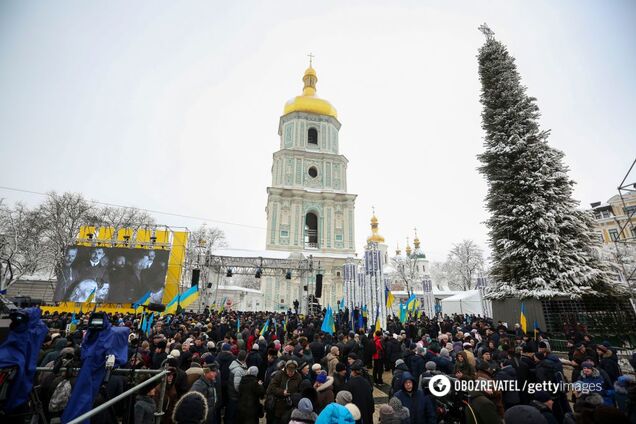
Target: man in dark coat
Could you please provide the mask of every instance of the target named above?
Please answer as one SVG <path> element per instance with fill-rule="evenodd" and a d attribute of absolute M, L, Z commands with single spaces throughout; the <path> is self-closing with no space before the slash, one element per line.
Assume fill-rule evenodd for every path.
<path fill-rule="evenodd" d="M 471 411 L 467 411 L 466 415 L 466 424 L 479 424 L 483 423 L 494 424 L 502 424 L 502 420 L 497 411 L 497 408 L 494 402 L 487 397 L 482 391 L 470 392 L 470 399 L 469 404 Z M 514 420 L 509 422 L 514 423 Z"/>
<path fill-rule="evenodd" d="M 517 369 L 517 373 L 519 388 L 527 387 L 527 383 L 536 383 L 535 372 L 535 367 L 534 354 L 528 345 L 524 345 L 522 354 L 519 365 Z M 520 396 L 521 404 L 529 405 L 532 400 L 532 396 L 526 391 L 520 392 Z"/>
<path fill-rule="evenodd" d="M 191 391 L 195 391 L 201 393 L 205 398 L 207 402 L 208 413 L 207 414 L 207 424 L 218 424 L 216 411 L 219 405 L 219 394 L 217 390 L 216 380 L 218 377 L 218 365 L 214 363 L 203 369 L 203 374 L 192 386 Z"/>
<path fill-rule="evenodd" d="M 267 389 L 267 398 L 273 397 L 274 409 L 267 412 L 273 414 L 274 422 L 278 423 L 280 419 L 288 409 L 291 409 L 291 403 L 290 399 L 292 395 L 299 392 L 302 379 L 301 375 L 297 371 L 297 364 L 293 359 L 286 362 L 284 371 L 276 373 L 272 379 Z"/>
<path fill-rule="evenodd" d="M 252 365 L 247 371 L 247 374 L 242 377 L 239 386 L 238 415 L 236 422 L 248 424 L 258 424 L 260 418 L 263 414 L 263 408 L 260 399 L 264 397 L 265 392 L 262 383 L 257 380 L 258 368 Z"/>
<path fill-rule="evenodd" d="M 373 394 L 373 388 L 369 382 L 362 376 L 362 371 L 364 366 L 361 360 L 356 360 L 351 367 L 351 378 L 344 389 L 352 393 L 352 402 L 357 406 L 361 413 L 361 420 L 356 422 L 366 424 L 369 423 L 373 423 L 373 414 L 375 408 Z"/>
<path fill-rule="evenodd" d="M 222 397 L 221 395 L 222 403 L 221 407 L 219 410 L 227 405 L 228 399 L 228 383 L 230 376 L 229 365 L 234 361 L 235 357 L 230 351 L 231 346 L 225 342 L 222 346 L 222 350 L 219 354 L 216 359 L 219 365 L 219 369 L 221 382 L 222 392 Z"/>
<path fill-rule="evenodd" d="M 421 389 L 417 388 L 416 382 L 411 373 L 407 371 L 402 375 L 402 388 L 395 393 L 395 397 L 399 399 L 404 407 L 409 408 L 410 424 L 437 424 L 437 419 L 435 409 L 431 398 L 423 393 Z"/>

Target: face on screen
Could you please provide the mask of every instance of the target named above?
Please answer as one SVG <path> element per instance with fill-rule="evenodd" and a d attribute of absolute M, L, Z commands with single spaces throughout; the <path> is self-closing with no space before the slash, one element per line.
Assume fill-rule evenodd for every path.
<path fill-rule="evenodd" d="M 69 248 L 66 252 L 64 259 L 64 262 L 65 266 L 71 266 L 72 264 L 75 260 L 77 256 L 77 249 L 75 248 Z"/>
<path fill-rule="evenodd" d="M 77 264 L 77 268 L 73 270 L 73 277 L 76 284 L 67 288 L 63 286 L 65 291 L 60 300 L 82 302 L 95 288 L 96 302 L 107 303 L 121 303 L 134 302 L 147 292 L 159 295 L 164 287 L 166 275 L 166 266 L 169 256 L 169 250 L 159 250 L 155 251 L 137 248 L 113 247 L 75 246 L 67 247 L 60 265 L 69 267 L 73 264 Z M 60 273 L 58 284 L 68 284 L 63 278 L 68 278 L 68 273 Z M 151 268 L 152 263 L 158 265 Z"/>
<path fill-rule="evenodd" d="M 124 268 L 126 264 L 126 258 L 123 256 L 119 256 L 115 258 L 114 265 L 117 268 Z"/>
<path fill-rule="evenodd" d="M 100 262 L 105 255 L 104 249 L 98 248 L 91 251 L 90 258 L 91 262 Z"/>

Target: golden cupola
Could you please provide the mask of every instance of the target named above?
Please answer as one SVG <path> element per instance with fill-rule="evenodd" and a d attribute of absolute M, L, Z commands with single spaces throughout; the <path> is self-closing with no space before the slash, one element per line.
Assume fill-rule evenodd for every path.
<path fill-rule="evenodd" d="M 316 91 L 317 75 L 311 63 L 305 72 L 303 78 L 304 86 L 302 95 L 292 98 L 285 104 L 284 111 L 284 115 L 294 112 L 304 112 L 322 115 L 326 115 L 337 119 L 337 113 L 335 108 L 327 101 L 316 96 Z"/>
<path fill-rule="evenodd" d="M 376 243 L 384 243 L 385 240 L 384 237 L 379 234 L 378 224 L 378 220 L 374 213 L 371 219 L 371 230 L 372 234 L 367 239 L 367 243 L 375 242 Z"/>
<path fill-rule="evenodd" d="M 415 231 L 414 246 L 416 250 L 420 248 L 420 241 L 417 234 L 417 230 L 415 228 Z"/>
<path fill-rule="evenodd" d="M 407 236 L 406 241 L 406 245 L 405 250 L 407 257 L 410 257 L 412 252 L 412 249 L 409 243 L 409 240 Z"/>

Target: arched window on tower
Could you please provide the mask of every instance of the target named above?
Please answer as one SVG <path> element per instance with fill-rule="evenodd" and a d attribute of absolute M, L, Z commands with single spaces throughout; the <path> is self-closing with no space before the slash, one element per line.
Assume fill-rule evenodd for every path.
<path fill-rule="evenodd" d="M 318 248 L 318 218 L 316 214 L 310 212 L 306 214 L 305 223 L 305 248 L 316 249 Z"/>
<path fill-rule="evenodd" d="M 309 128 L 308 133 L 308 144 L 316 145 L 317 147 L 318 143 L 318 136 L 316 128 Z"/>

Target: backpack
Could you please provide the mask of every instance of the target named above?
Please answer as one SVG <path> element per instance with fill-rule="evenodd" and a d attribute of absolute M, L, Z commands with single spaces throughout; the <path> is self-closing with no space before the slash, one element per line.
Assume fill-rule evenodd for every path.
<path fill-rule="evenodd" d="M 51 397 L 49 404 L 49 411 L 53 413 L 63 411 L 67 405 L 71 395 L 72 389 L 72 385 L 68 379 L 63 379 L 57 384 L 55 389 Z"/>

